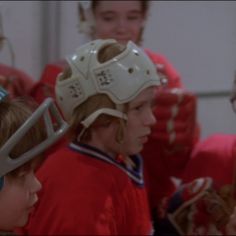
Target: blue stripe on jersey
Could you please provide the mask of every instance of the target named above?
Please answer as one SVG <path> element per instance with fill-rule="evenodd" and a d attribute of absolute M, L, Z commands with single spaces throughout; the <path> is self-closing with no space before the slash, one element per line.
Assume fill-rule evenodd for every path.
<path fill-rule="evenodd" d="M 142 157 L 139 155 L 134 155 L 130 156 L 131 160 L 135 163 L 135 167 L 129 167 L 124 163 L 117 162 L 116 160 L 112 158 L 108 155 L 100 150 L 96 148 L 86 144 L 75 142 L 77 143 L 73 142 L 69 144 L 69 147 L 73 150 L 89 156 L 106 162 L 115 166 L 120 169 L 127 174 L 129 178 L 130 178 L 137 184 L 141 186 L 145 185 L 144 184 L 143 175 L 143 164 Z"/>

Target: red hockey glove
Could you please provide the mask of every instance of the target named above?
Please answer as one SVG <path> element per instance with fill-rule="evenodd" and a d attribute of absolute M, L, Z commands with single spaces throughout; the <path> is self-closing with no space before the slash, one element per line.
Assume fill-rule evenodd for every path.
<path fill-rule="evenodd" d="M 187 145 L 188 146 L 193 144 L 198 136 L 198 128 L 196 120 L 196 98 L 193 94 L 182 89 L 169 89 L 165 88 L 159 90 L 156 96 L 156 106 L 154 112 L 157 121 L 152 133 L 152 137 L 156 140 L 162 143 L 167 146 L 171 147 L 183 146 Z"/>

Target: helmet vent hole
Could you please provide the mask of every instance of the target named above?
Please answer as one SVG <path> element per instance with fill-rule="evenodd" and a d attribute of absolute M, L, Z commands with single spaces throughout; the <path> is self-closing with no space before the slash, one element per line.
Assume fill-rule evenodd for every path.
<path fill-rule="evenodd" d="M 150 71 L 148 70 L 146 71 L 147 75 L 150 75 Z"/>
<path fill-rule="evenodd" d="M 135 55 L 138 56 L 139 56 L 139 53 L 138 52 L 134 52 Z"/>
<path fill-rule="evenodd" d="M 134 71 L 134 69 L 133 68 L 129 68 L 128 71 L 131 75 Z"/>
<path fill-rule="evenodd" d="M 83 55 L 80 59 L 80 61 L 84 61 L 85 57 Z"/>

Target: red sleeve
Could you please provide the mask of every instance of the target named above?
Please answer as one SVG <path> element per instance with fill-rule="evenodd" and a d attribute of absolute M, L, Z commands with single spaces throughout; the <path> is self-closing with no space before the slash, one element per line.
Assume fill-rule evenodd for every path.
<path fill-rule="evenodd" d="M 9 92 L 12 98 L 24 96 L 28 96 L 31 88 L 32 88 L 35 83 L 35 81 L 27 74 L 21 70 L 16 68 L 13 68 L 9 66 L 1 64 L 0 67 L 0 75 L 3 76 L 4 76 L 11 81 L 7 89 Z"/>
<path fill-rule="evenodd" d="M 153 62 L 156 66 L 158 64 L 163 65 L 163 71 L 162 71 L 166 76 L 168 80 L 168 87 L 171 88 L 183 88 L 183 84 L 182 82 L 179 74 L 175 69 L 168 61 L 163 55 L 154 53 L 149 50 L 150 49 L 145 49 L 145 51 L 149 57 Z"/>
<path fill-rule="evenodd" d="M 19 79 L 13 82 L 13 86 L 14 85 L 17 91 L 22 90 L 24 94 L 28 94 L 29 90 L 31 89 L 35 82 L 29 75 L 24 72 L 19 70 L 15 70 L 16 74 L 16 78 L 20 78 Z"/>
<path fill-rule="evenodd" d="M 233 177 L 236 167 L 235 159 L 236 151 L 236 136 L 232 135 L 218 134 L 219 135 L 214 135 L 207 138 L 201 142 L 197 144 L 187 165 L 185 171 L 183 178 L 184 182 L 189 182 L 199 177 L 204 177 L 208 176 L 213 178 L 214 182 L 220 185 L 233 183 Z"/>
<path fill-rule="evenodd" d="M 190 157 L 192 150 L 198 141 L 200 132 L 199 125 L 195 123 L 195 127 L 190 134 L 182 138 L 182 143 L 170 145 L 168 143 L 160 142 L 155 138 L 159 135 L 156 135 L 155 126 L 151 135 L 148 141 L 145 145 L 142 154 L 144 158 L 145 176 L 148 187 L 148 193 L 152 208 L 160 204 L 163 198 L 175 190 L 175 186 L 170 178 L 173 176 L 181 178 L 185 167 Z M 167 60 L 164 56 L 154 53 L 147 49 L 145 49 L 146 53 L 150 58 L 156 65 L 160 64 L 163 65 L 162 73 L 167 77 L 168 81 L 168 88 L 184 88 L 179 74 Z M 159 120 L 157 116 L 157 122 Z"/>
<path fill-rule="evenodd" d="M 168 162 L 164 165 L 169 165 L 167 169 L 172 170 L 171 175 L 181 177 L 178 175 L 182 172 L 185 165 L 188 160 L 192 150 L 195 145 L 199 140 L 200 134 L 200 125 L 197 123 L 195 123 L 194 129 L 191 133 L 191 135 L 186 135 L 187 138 L 183 137 L 183 144 L 185 147 L 181 149 L 177 147 L 172 150 L 171 146 L 161 144 L 159 148 L 162 157 L 166 156 L 168 159 L 164 162 Z M 168 81 L 168 88 L 184 88 L 184 86 L 179 75 L 179 74 L 163 55 L 158 54 L 154 53 L 147 49 L 145 49 L 146 53 L 155 64 L 162 64 L 164 67 L 162 73 L 167 77 Z M 144 152 L 146 154 L 156 152 L 157 148 L 155 148 L 155 133 L 152 134 L 152 139 L 148 145 L 147 143 L 147 152 L 145 149 Z M 157 117 L 157 121 L 159 120 Z"/>
<path fill-rule="evenodd" d="M 38 103 L 41 103 L 44 99 L 48 97 L 52 97 L 55 98 L 55 94 L 54 90 L 56 79 L 58 75 L 58 74 L 62 72 L 66 65 L 66 62 L 64 61 L 61 61 L 50 64 L 47 64 L 43 71 L 43 72 L 39 81 L 35 84 L 33 88 L 31 89 L 30 94 Z"/>

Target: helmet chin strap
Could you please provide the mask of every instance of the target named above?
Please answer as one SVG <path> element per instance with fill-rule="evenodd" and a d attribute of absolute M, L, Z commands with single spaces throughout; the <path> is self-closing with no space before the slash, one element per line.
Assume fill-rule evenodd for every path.
<path fill-rule="evenodd" d="M 106 108 L 101 108 L 90 115 L 85 119 L 82 121 L 81 122 L 81 123 L 84 127 L 78 136 L 77 140 L 80 141 L 81 138 L 85 131 L 96 119 L 96 118 L 102 114 L 105 114 L 120 118 L 126 120 L 127 120 L 127 115 L 124 113 L 120 111 L 114 109 Z"/>

